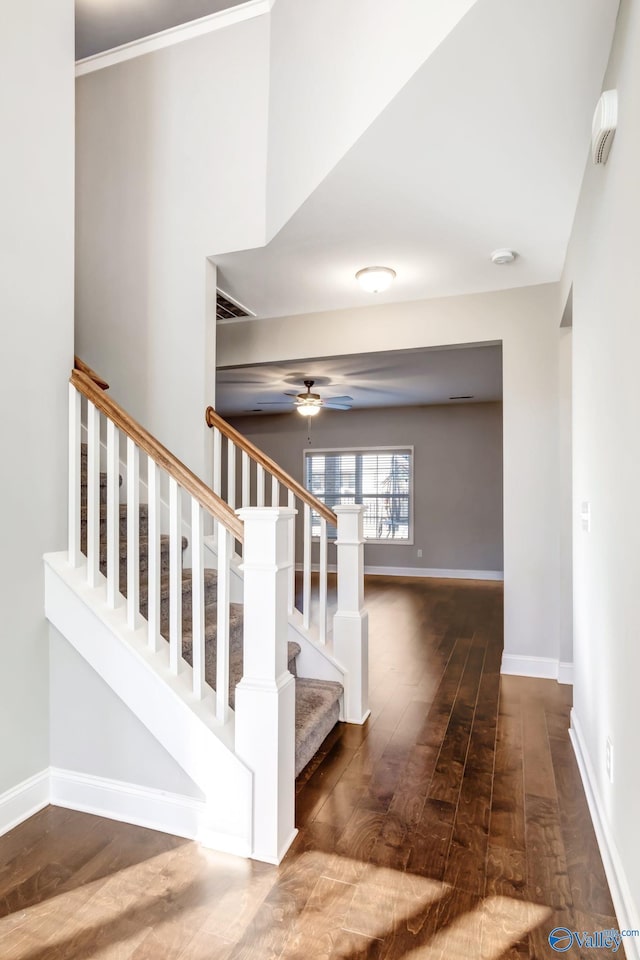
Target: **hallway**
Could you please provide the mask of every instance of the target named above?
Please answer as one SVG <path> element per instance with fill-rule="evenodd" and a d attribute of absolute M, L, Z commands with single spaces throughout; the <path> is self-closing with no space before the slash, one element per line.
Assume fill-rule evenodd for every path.
<path fill-rule="evenodd" d="M 0 956 L 5 960 L 74 960 L 91 957 L 145 960 L 266 960 L 272 958 L 378 960 L 538 958 L 554 956 L 546 936 L 557 925 L 588 932 L 617 925 L 567 730 L 572 689 L 554 682 L 499 676 L 502 640 L 502 584 L 493 582 L 368 578 L 367 595 L 370 617 L 372 716 L 363 728 L 339 725 L 297 782 L 298 837 L 279 869 L 210 852 L 182 839 L 50 807 L 0 840 Z M 610 956 L 611 951 L 589 949 L 588 957 Z"/>

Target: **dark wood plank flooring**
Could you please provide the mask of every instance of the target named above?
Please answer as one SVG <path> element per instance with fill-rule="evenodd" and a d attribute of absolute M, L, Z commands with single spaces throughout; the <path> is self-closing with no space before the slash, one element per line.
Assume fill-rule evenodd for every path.
<path fill-rule="evenodd" d="M 178 838 L 50 807 L 0 839 L 0 959 L 5 960 L 112 960 L 266 960 L 280 958 L 351 960 L 550 958 L 547 934 L 556 925 L 588 931 L 617 925 L 569 738 L 570 688 L 551 682 L 499 676 L 502 642 L 502 587 L 498 583 L 370 578 L 367 584 L 371 653 L 371 717 L 363 728 L 339 725 L 297 783 L 298 836 L 280 868 L 220 855 Z"/>

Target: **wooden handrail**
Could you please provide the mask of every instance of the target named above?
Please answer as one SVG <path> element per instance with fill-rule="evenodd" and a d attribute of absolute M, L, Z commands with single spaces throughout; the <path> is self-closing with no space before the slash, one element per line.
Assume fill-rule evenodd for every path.
<path fill-rule="evenodd" d="M 76 355 L 74 358 L 74 368 L 87 376 L 102 390 L 109 390 L 109 384 L 87 364 L 80 358 Z"/>
<path fill-rule="evenodd" d="M 92 378 L 79 369 L 73 369 L 70 379 L 70 383 L 108 417 L 121 430 L 130 438 L 207 510 L 226 527 L 238 541 L 243 542 L 243 524 L 232 509 L 183 463 L 153 437 L 148 431 L 132 418 L 114 401 L 99 388 Z"/>
<path fill-rule="evenodd" d="M 209 427 L 215 427 L 238 447 L 246 453 L 284 486 L 290 490 L 301 500 L 333 526 L 337 526 L 337 517 L 335 513 L 286 472 L 274 461 L 220 416 L 213 407 L 208 406 L 205 415 L 206 422 Z"/>

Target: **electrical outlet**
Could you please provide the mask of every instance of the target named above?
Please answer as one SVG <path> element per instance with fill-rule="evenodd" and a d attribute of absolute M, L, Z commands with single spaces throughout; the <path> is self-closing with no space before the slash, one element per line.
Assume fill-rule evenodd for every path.
<path fill-rule="evenodd" d="M 586 501 L 581 503 L 580 516 L 582 530 L 587 533 L 590 533 L 591 529 L 591 507 L 590 502 Z"/>
<path fill-rule="evenodd" d="M 422 558 L 423 554 L 423 552 L 422 548 L 418 548 L 417 551 L 417 556 L 418 558 Z"/>
<path fill-rule="evenodd" d="M 613 746 L 611 738 L 607 737 L 606 743 L 605 762 L 607 775 L 610 782 L 613 783 L 614 777 L 614 769 Z"/>

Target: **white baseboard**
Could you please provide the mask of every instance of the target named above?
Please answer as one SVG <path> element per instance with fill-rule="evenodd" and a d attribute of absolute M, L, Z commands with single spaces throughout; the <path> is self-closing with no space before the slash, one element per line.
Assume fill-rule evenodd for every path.
<path fill-rule="evenodd" d="M 44 770 L 22 782 L 13 788 L 0 795 L 0 836 L 17 826 L 49 804 L 49 770 Z"/>
<path fill-rule="evenodd" d="M 372 576 L 391 576 L 421 578 L 461 579 L 469 580 L 504 581 L 504 571 L 472 570 L 433 568 L 377 566 L 365 565 L 364 570 L 365 575 Z M 327 569 L 329 573 L 336 573 L 336 564 L 328 564 Z M 311 572 L 319 572 L 319 564 L 313 563 Z M 295 569 L 299 572 L 303 570 L 303 563 L 297 563 Z"/>
<path fill-rule="evenodd" d="M 559 661 L 558 666 L 558 673 L 557 677 L 558 683 L 569 685 L 573 685 L 573 662 L 567 662 Z"/>
<path fill-rule="evenodd" d="M 251 853 L 245 841 L 208 830 L 206 823 L 206 805 L 204 801 L 159 790 L 57 768 L 50 768 L 50 802 L 54 805 L 136 825 L 191 839 L 218 850 L 246 857 Z"/>
<path fill-rule="evenodd" d="M 434 568 L 365 566 L 364 571 L 365 575 L 396 576 L 420 578 L 433 578 L 452 579 L 498 581 L 505 579 L 503 571 L 457 569 Z"/>
<path fill-rule="evenodd" d="M 502 675 L 509 675 L 545 679 L 555 679 L 560 684 L 573 685 L 573 663 L 558 661 L 557 659 L 531 656 L 522 656 L 503 653 L 501 671 Z"/>
<path fill-rule="evenodd" d="M 616 913 L 619 929 L 640 930 L 640 912 L 635 904 L 618 850 L 610 830 L 597 780 L 575 710 L 572 710 L 569 734 L 574 750 L 598 844 Z M 629 937 L 623 940 L 627 960 L 640 960 L 640 938 Z"/>
<path fill-rule="evenodd" d="M 503 653 L 501 668 L 501 674 L 544 679 L 558 679 L 559 671 L 559 664 L 557 659 L 543 657 L 514 655 Z"/>

